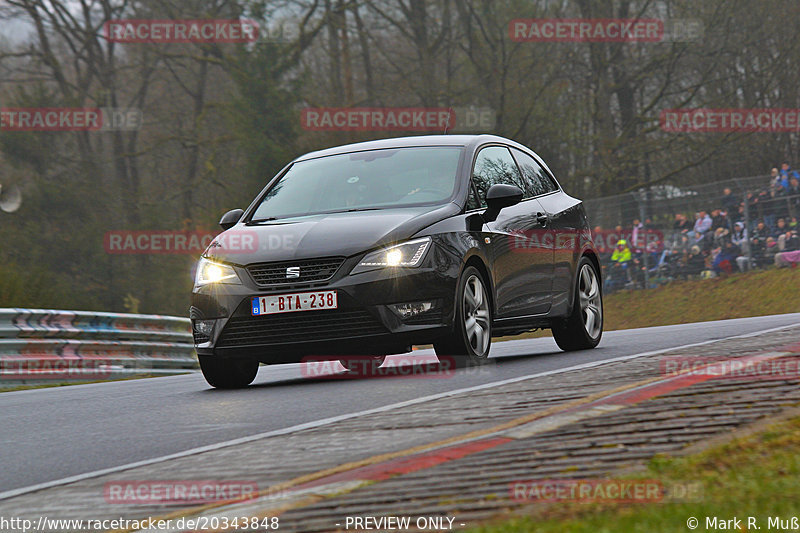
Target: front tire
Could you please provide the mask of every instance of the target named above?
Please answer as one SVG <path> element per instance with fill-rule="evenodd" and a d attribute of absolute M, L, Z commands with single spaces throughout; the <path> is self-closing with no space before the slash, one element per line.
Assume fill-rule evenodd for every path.
<path fill-rule="evenodd" d="M 240 359 L 224 358 L 209 356 L 198 356 L 200 366 L 202 373 L 208 384 L 215 388 L 226 389 L 233 389 L 246 387 L 255 379 L 259 366 L 259 362 L 254 359 Z"/>
<path fill-rule="evenodd" d="M 487 285 L 480 272 L 475 268 L 470 266 L 465 269 L 460 279 L 457 293 L 454 330 L 450 335 L 434 343 L 434 349 L 438 357 L 447 356 L 454 356 L 457 366 L 479 365 L 487 362 L 491 344 L 491 332 L 492 324 L 491 307 L 487 289 Z"/>
<path fill-rule="evenodd" d="M 558 346 L 565 351 L 571 351 L 591 349 L 597 346 L 602 336 L 603 326 L 603 314 L 602 293 L 599 275 L 591 261 L 585 255 L 578 263 L 575 295 L 571 314 L 564 320 L 552 327 L 553 336 Z"/>

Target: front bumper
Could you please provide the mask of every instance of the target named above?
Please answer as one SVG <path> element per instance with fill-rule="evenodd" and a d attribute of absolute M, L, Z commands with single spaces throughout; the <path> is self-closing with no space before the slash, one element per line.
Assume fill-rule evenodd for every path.
<path fill-rule="evenodd" d="M 190 315 L 193 320 L 213 320 L 213 329 L 207 337 L 195 335 L 197 353 L 202 356 L 235 357 L 253 357 L 265 363 L 297 362 L 306 355 L 382 355 L 407 352 L 411 344 L 428 344 L 451 330 L 454 312 L 453 305 L 461 262 L 434 245 L 421 266 L 414 268 L 387 268 L 349 275 L 362 256 L 347 258 L 330 281 L 307 288 L 301 286 L 258 288 L 245 267 L 234 266 L 241 280 L 241 285 L 221 284 L 198 287 L 193 291 Z M 313 290 L 337 290 L 338 309 L 252 316 L 250 303 L 253 296 L 315 291 Z M 433 309 L 404 320 L 390 305 L 421 301 L 435 302 Z"/>

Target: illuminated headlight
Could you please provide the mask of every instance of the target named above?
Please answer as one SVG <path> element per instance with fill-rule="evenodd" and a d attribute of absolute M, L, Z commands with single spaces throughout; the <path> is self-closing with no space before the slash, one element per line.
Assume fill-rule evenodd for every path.
<path fill-rule="evenodd" d="M 418 267 L 422 262 L 426 252 L 430 246 L 431 242 L 430 236 L 425 238 L 417 239 L 394 246 L 376 251 L 366 255 L 362 260 L 353 270 L 351 274 L 377 269 L 391 267 Z"/>
<path fill-rule="evenodd" d="M 202 257 L 198 263 L 195 281 L 195 285 L 205 285 L 215 283 L 239 284 L 241 283 L 236 273 L 232 267 L 220 263 L 216 263 Z"/>

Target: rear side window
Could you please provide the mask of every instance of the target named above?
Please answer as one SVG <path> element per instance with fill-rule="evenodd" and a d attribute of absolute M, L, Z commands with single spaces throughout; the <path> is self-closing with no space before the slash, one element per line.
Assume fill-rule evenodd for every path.
<path fill-rule="evenodd" d="M 527 189 L 517 166 L 507 147 L 500 146 L 492 146 L 481 149 L 476 159 L 473 171 L 473 180 L 478 191 L 479 200 L 482 207 L 486 206 L 485 197 L 488 190 L 492 185 L 500 183 L 514 185 L 527 193 Z"/>
<path fill-rule="evenodd" d="M 527 154 L 515 148 L 512 148 L 513 155 L 519 165 L 527 190 L 527 196 L 537 196 L 558 190 L 558 187 L 554 180 L 534 158 Z"/>

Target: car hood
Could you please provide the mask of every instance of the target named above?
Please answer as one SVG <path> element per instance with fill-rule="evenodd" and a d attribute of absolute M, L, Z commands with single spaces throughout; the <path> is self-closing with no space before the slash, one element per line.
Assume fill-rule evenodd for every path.
<path fill-rule="evenodd" d="M 206 257 L 233 264 L 244 265 L 255 263 L 336 256 L 351 256 L 379 246 L 408 239 L 424 228 L 459 212 L 458 205 L 451 203 L 442 206 L 388 209 L 370 211 L 322 214 L 283 219 L 250 225 L 241 223 L 217 236 L 204 253 Z"/>

